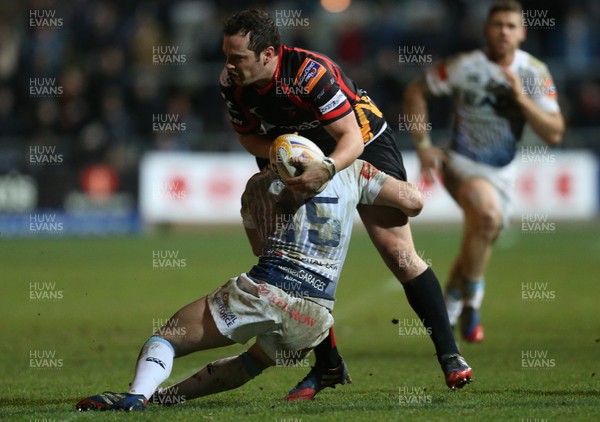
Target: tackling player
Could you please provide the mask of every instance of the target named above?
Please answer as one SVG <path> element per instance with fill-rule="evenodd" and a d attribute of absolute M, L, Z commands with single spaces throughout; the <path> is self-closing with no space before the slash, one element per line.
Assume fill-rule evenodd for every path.
<path fill-rule="evenodd" d="M 232 16 L 224 24 L 223 51 L 227 60 L 220 78 L 222 95 L 227 106 L 231 123 L 241 144 L 256 157 L 267 158 L 271 140 L 284 133 L 296 132 L 316 143 L 329 156 L 321 163 L 314 163 L 300 176 L 289 181 L 290 187 L 298 191 L 313 192 L 336 173 L 349 166 L 359 157 L 400 180 L 407 180 L 400 151 L 394 139 L 392 130 L 375 104 L 332 60 L 320 53 L 281 44 L 279 31 L 272 18 L 265 11 L 245 10 Z M 460 387 L 454 380 L 454 374 L 469 367 L 458 357 L 458 351 L 448 319 L 440 285 L 434 273 L 415 251 L 408 219 L 400 210 L 389 208 L 378 208 L 361 204 L 358 211 L 372 241 L 387 265 L 403 286 L 409 303 L 428 330 L 435 347 L 438 360 L 445 374 L 447 385 L 451 388 Z M 338 353 L 333 335 L 315 348 L 316 363 L 312 370 L 287 396 L 290 400 L 311 399 L 322 389 L 343 381 L 348 368 Z"/>
<path fill-rule="evenodd" d="M 292 364 L 306 357 L 312 348 L 327 336 L 334 319 L 329 312 L 333 309 L 336 286 L 348 248 L 355 209 L 358 203 L 399 208 L 407 216 L 416 216 L 422 208 L 422 199 L 416 187 L 406 182 L 396 180 L 363 161 L 357 160 L 352 165 L 336 174 L 319 194 L 309 197 L 286 188 L 273 171 L 274 162 L 251 178 L 242 197 L 242 216 L 248 238 L 259 261 L 249 272 L 231 279 L 208 295 L 180 309 L 158 333 L 145 343 L 138 358 L 134 379 L 127 393 L 104 393 L 86 398 L 77 403 L 76 410 L 143 410 L 161 383 L 169 377 L 174 359 L 197 351 L 246 342 L 253 337 L 257 338 L 253 346 L 241 355 L 218 360 L 207 365 L 196 374 L 169 388 L 159 390 L 156 395 L 156 402 L 171 404 L 239 387 L 279 361 L 278 356 L 286 356 L 286 364 Z M 468 381 L 470 369 L 460 374 Z M 179 330 L 172 330 L 174 323 Z"/>
<path fill-rule="evenodd" d="M 526 36 L 522 21 L 522 7 L 517 1 L 499 1 L 490 8 L 485 28 L 486 48 L 455 56 L 428 70 L 423 77 L 408 86 L 404 96 L 405 111 L 411 115 L 427 116 L 427 97 L 448 95 L 453 97 L 454 121 L 452 141 L 449 150 L 445 151 L 434 146 L 426 131 L 414 131 L 412 135 L 421 164 L 423 178 L 430 179 L 433 170 L 441 170 L 445 187 L 464 212 L 464 228 L 461 248 L 450 272 L 446 292 L 446 303 L 450 322 L 454 327 L 459 321 L 463 338 L 470 342 L 481 342 L 485 337 L 479 313 L 484 294 L 484 277 L 494 244 L 502 228 L 507 225 L 515 175 L 513 159 L 526 122 L 548 146 L 560 144 L 564 130 L 564 122 L 558 106 L 556 88 L 545 64 L 519 48 Z"/>

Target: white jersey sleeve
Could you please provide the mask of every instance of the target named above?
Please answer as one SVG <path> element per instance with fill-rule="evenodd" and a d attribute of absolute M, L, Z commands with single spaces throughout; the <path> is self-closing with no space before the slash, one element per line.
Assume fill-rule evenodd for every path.
<path fill-rule="evenodd" d="M 361 191 L 359 202 L 362 204 L 372 205 L 382 188 L 385 181 L 389 176 L 385 173 L 377 169 L 376 167 L 369 163 L 361 160 L 356 160 L 353 165 L 356 171 L 358 171 L 358 183 Z"/>
<path fill-rule="evenodd" d="M 521 77 L 522 89 L 543 111 L 550 113 L 555 113 L 561 111 L 557 99 L 557 91 L 552 77 L 546 65 L 531 55 L 527 54 L 523 59 L 524 64 Z"/>
<path fill-rule="evenodd" d="M 462 56 L 457 56 L 438 63 L 438 64 L 426 71 L 425 78 L 428 88 L 432 95 L 437 96 L 448 96 L 452 94 L 455 87 L 460 85 L 461 66 L 462 62 Z"/>

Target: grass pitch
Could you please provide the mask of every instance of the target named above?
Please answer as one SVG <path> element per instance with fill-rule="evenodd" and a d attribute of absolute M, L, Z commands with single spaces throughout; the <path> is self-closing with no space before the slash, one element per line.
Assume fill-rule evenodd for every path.
<path fill-rule="evenodd" d="M 583 226 L 558 222 L 551 233 L 520 232 L 518 225 L 505 233 L 497 245 L 489 271 L 482 318 L 486 329 L 486 341 L 479 345 L 461 344 L 461 350 L 474 370 L 475 382 L 458 392 L 447 390 L 429 339 L 419 328 L 399 284 L 393 280 L 362 229 L 356 228 L 339 289 L 335 312 L 337 343 L 350 368 L 353 384 L 325 390 L 309 403 L 285 403 L 280 399 L 307 372 L 308 367 L 274 368 L 239 389 L 168 408 L 150 406 L 143 414 L 95 413 L 78 414 L 73 407 L 83 397 L 105 391 L 126 391 L 139 349 L 155 328 L 182 306 L 208 293 L 227 279 L 249 269 L 254 262 L 241 228 L 208 229 L 192 234 L 165 234 L 132 238 L 0 240 L 2 321 L 0 419 L 13 421 L 136 420 L 153 421 L 355 421 L 510 420 L 519 421 L 598 420 L 600 405 L 600 225 L 597 221 Z M 430 263 L 443 283 L 459 243 L 459 226 L 430 228 L 416 224 L 413 229 L 417 250 Z M 237 346 L 202 352 L 177 360 L 169 382 L 177 381 L 215 359 L 240 353 L 245 347 Z"/>

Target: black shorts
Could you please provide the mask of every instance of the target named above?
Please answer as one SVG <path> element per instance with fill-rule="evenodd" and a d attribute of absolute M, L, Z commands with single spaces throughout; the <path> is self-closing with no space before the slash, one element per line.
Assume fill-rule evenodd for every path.
<path fill-rule="evenodd" d="M 384 132 L 379 135 L 376 139 L 366 146 L 363 153 L 359 158 L 372 164 L 378 169 L 399 180 L 406 181 L 407 179 L 406 171 L 404 166 L 401 152 L 397 143 L 394 137 L 392 129 L 388 125 Z"/>
<path fill-rule="evenodd" d="M 388 126 L 376 139 L 366 146 L 362 154 L 359 158 L 372 164 L 378 169 L 399 180 L 406 181 L 407 177 L 401 153 L 397 143 L 394 137 L 392 129 Z M 262 169 L 269 164 L 269 159 L 256 158 L 258 167 Z"/>

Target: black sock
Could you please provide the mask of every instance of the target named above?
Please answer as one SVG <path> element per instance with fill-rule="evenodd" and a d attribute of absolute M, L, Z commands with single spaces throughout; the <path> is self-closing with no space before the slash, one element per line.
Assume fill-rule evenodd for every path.
<path fill-rule="evenodd" d="M 318 345 L 314 348 L 315 358 L 315 366 L 319 368 L 328 368 L 332 369 L 337 367 L 340 363 L 341 357 L 338 352 L 336 345 L 335 338 L 333 331 L 333 328 L 330 328 L 328 336 Z"/>
<path fill-rule="evenodd" d="M 449 322 L 441 288 L 437 278 L 431 268 L 429 268 L 417 277 L 403 284 L 406 296 L 410 305 L 417 314 L 427 329 L 434 344 L 439 362 L 445 356 L 450 354 L 459 353 Z"/>

